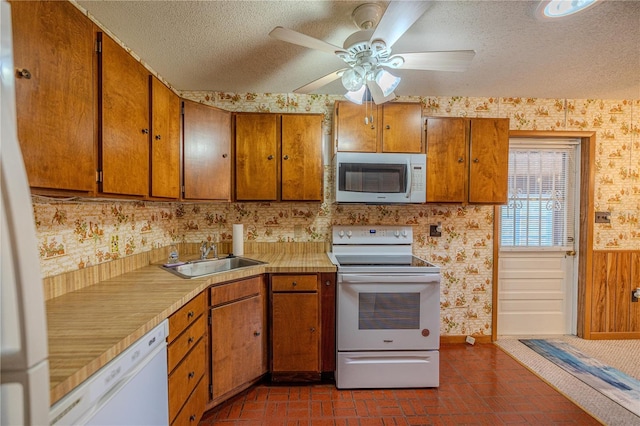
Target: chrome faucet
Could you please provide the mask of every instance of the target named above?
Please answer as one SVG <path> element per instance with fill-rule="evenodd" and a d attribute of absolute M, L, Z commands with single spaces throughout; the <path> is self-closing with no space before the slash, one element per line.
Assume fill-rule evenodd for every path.
<path fill-rule="evenodd" d="M 213 258 L 218 258 L 217 247 L 218 246 L 214 243 L 208 243 L 207 241 L 203 241 L 201 246 L 200 249 L 201 254 L 200 259 L 204 261 L 207 257 L 210 251 L 213 250 L 214 253 Z"/>

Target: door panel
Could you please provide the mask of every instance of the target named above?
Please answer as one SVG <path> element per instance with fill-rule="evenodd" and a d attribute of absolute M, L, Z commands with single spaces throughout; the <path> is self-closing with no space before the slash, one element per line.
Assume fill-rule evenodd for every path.
<path fill-rule="evenodd" d="M 547 334 L 565 334 L 567 325 L 566 306 L 566 256 L 564 252 L 543 253 L 501 252 L 499 263 L 500 288 L 498 300 L 498 335 Z"/>

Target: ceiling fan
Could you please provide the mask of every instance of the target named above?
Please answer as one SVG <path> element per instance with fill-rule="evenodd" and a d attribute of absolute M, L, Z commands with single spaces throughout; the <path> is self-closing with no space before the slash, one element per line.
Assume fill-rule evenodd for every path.
<path fill-rule="evenodd" d="M 360 103 L 373 100 L 377 105 L 395 99 L 394 91 L 401 79 L 387 70 L 400 68 L 418 70 L 447 71 L 466 71 L 476 53 L 472 50 L 438 51 L 391 54 L 391 48 L 397 41 L 426 11 L 432 3 L 428 1 L 390 1 L 383 14 L 381 5 L 376 3 L 367 3 L 359 5 L 352 13 L 352 18 L 359 29 L 345 40 L 342 48 L 290 29 L 278 26 L 268 34 L 279 40 L 336 55 L 349 66 L 333 72 L 295 90 L 294 93 L 309 93 L 340 78 L 346 91 L 345 97 L 353 102 Z"/>

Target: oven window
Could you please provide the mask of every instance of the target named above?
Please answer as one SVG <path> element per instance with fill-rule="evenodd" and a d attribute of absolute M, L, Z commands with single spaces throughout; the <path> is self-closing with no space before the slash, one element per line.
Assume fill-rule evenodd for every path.
<path fill-rule="evenodd" d="M 407 190 L 406 186 L 407 164 L 382 164 L 360 163 L 341 163 L 339 169 L 339 176 L 338 180 L 339 190 L 351 192 L 388 193 L 405 193 Z"/>
<path fill-rule="evenodd" d="M 358 329 L 363 330 L 402 329 L 419 329 L 420 325 L 420 293 L 362 293 L 359 294 L 359 309 L 358 316 L 359 324 Z"/>

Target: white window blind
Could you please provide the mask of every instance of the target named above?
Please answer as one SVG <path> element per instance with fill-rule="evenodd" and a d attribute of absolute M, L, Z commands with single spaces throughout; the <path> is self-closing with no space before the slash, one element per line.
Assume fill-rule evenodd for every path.
<path fill-rule="evenodd" d="M 575 154 L 577 142 L 559 141 L 545 142 L 540 144 L 530 141 L 511 141 L 510 142 L 509 165 L 509 194 L 508 203 L 501 208 L 501 247 L 536 248 L 544 248 L 566 250 L 573 248 L 575 220 L 574 200 L 576 187 L 575 178 Z"/>

